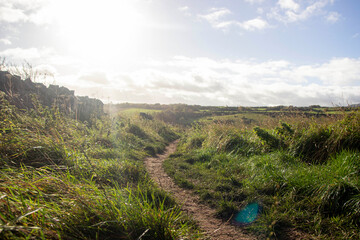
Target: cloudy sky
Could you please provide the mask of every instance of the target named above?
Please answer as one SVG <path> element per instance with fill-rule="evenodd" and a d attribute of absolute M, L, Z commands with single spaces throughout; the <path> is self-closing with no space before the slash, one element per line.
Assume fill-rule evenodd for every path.
<path fill-rule="evenodd" d="M 114 102 L 181 103 L 191 104 L 241 106 L 288 105 L 302 106 L 317 104 L 327 106 L 360 103 L 360 0 L 143 0 L 0 0 L 0 57 L 6 58 L 8 62 L 20 64 L 26 59 L 37 71 L 51 73 L 53 77 L 35 79 L 46 83 L 62 85 L 75 90 L 77 95 L 86 95 Z"/>

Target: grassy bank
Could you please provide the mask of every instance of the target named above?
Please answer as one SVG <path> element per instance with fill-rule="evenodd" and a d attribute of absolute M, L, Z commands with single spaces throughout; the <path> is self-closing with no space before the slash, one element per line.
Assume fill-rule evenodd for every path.
<path fill-rule="evenodd" d="M 179 137 L 170 126 L 156 120 L 147 118 L 136 113 L 110 117 L 106 116 L 100 119 L 93 118 L 90 122 L 79 122 L 66 116 L 55 109 L 45 108 L 38 104 L 34 110 L 20 110 L 9 104 L 1 97 L 0 122 L 0 239 L 181 239 L 196 239 L 199 235 L 190 220 L 182 214 L 174 201 L 162 191 L 156 188 L 147 175 L 142 161 L 145 157 L 162 152 L 167 143 Z"/>
<path fill-rule="evenodd" d="M 194 126 L 181 141 L 178 151 L 165 162 L 166 170 L 180 186 L 195 190 L 202 200 L 218 209 L 218 216 L 226 220 L 231 218 L 234 224 L 238 224 L 255 232 L 262 238 L 291 238 L 284 233 L 299 231 L 309 238 L 330 239 L 357 239 L 359 235 L 360 203 L 360 148 L 360 112 L 352 112 L 343 117 L 329 118 L 309 118 L 302 116 L 252 119 L 250 115 L 233 117 L 231 122 L 229 115 L 224 119 L 207 119 Z M 255 203 L 259 206 L 257 216 L 251 224 L 237 221 L 240 210 Z"/>

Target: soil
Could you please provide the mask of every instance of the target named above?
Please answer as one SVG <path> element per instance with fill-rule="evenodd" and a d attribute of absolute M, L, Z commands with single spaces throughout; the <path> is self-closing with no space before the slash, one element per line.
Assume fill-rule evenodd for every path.
<path fill-rule="evenodd" d="M 178 141 L 175 141 L 168 146 L 163 154 L 151 157 L 145 159 L 145 164 L 151 178 L 163 189 L 172 195 L 181 206 L 183 211 L 191 215 L 192 217 L 199 225 L 207 239 L 220 240 L 232 240 L 230 239 L 245 240 L 256 239 L 255 237 L 245 233 L 241 228 L 232 225 L 227 221 L 223 221 L 215 217 L 216 211 L 208 206 L 201 203 L 198 196 L 197 196 L 190 190 L 183 189 L 176 185 L 170 177 L 164 172 L 162 165 L 163 161 L 168 158 L 169 155 L 175 152 Z"/>

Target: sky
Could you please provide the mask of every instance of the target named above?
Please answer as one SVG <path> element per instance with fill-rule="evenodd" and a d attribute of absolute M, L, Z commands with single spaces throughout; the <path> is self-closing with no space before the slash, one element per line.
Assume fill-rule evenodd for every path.
<path fill-rule="evenodd" d="M 180 103 L 219 106 L 268 106 L 285 105 L 302 106 L 315 105 L 330 106 L 360 103 L 360 0 L 143 0 L 0 0 L 0 57 L 6 59 L 8 63 L 20 65 L 25 61 L 31 64 L 34 71 L 45 74 L 49 77 L 38 77 L 33 81 L 64 86 L 75 91 L 76 95 L 95 97 L 105 102 L 156 103 L 167 104 Z"/>

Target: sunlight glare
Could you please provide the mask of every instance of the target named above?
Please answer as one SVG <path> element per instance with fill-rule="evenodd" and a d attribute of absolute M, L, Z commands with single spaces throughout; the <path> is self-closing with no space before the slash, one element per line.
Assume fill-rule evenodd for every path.
<path fill-rule="evenodd" d="M 113 61 L 126 61 L 136 55 L 138 50 L 138 44 L 140 44 L 142 23 L 144 21 L 142 16 L 129 1 L 104 0 L 100 1 L 95 0 L 85 1 L 61 1 L 56 7 L 58 22 L 63 42 L 64 40 L 70 52 L 78 57 L 84 58 L 90 61 L 112 62 Z"/>

